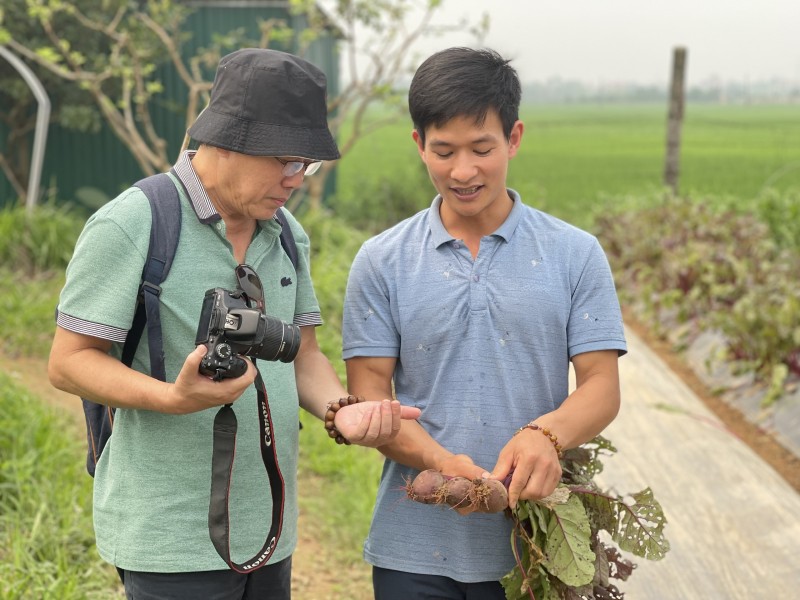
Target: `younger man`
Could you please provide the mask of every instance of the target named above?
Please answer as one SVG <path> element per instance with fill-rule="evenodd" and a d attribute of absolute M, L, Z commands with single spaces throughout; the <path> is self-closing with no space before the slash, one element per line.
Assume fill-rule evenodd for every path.
<path fill-rule="evenodd" d="M 511 473 L 509 503 L 548 496 L 560 481 L 559 447 L 579 446 L 601 432 L 616 416 L 620 400 L 617 359 L 626 349 L 619 306 L 605 254 L 593 236 L 524 204 L 518 193 L 506 187 L 507 167 L 520 148 L 524 127 L 518 116 L 521 92 L 517 74 L 502 57 L 490 50 L 452 48 L 434 54 L 418 68 L 409 90 L 409 107 L 414 126 L 412 136 L 438 195 L 428 208 L 365 243 L 355 259 L 348 282 L 343 325 L 344 348 L 350 392 L 372 399 L 386 397 L 394 391 L 401 404 L 421 408 L 420 421 L 405 424 L 397 438 L 379 449 L 387 457 L 364 557 L 372 565 L 376 600 L 419 598 L 502 600 L 506 597 L 498 580 L 514 566 L 510 543 L 511 522 L 503 515 L 444 509 L 403 500 L 404 483 L 423 469 L 435 468 L 450 476 L 506 478 Z M 571 359 L 578 387 L 569 394 L 568 373 Z"/>

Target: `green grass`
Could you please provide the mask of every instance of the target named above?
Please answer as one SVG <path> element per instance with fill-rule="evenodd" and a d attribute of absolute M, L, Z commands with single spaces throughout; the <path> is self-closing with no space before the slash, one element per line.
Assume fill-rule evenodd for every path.
<path fill-rule="evenodd" d="M 304 412 L 301 416 L 303 428 L 300 434 L 300 474 L 309 473 L 318 479 L 322 479 L 316 494 L 309 494 L 299 489 L 300 507 L 315 524 L 320 540 L 327 546 L 335 546 L 343 565 L 360 563 L 362 546 L 368 531 L 382 466 L 382 457 L 376 450 L 354 446 L 338 445 L 328 437 L 320 422 Z"/>
<path fill-rule="evenodd" d="M 49 271 L 45 273 L 27 272 L 20 270 L 12 270 L 4 266 L 0 270 L 0 331 L 4 353 L 13 356 L 27 356 L 44 358 L 48 356 L 53 334 L 55 330 L 55 311 L 58 301 L 58 295 L 64 283 L 64 272 Z"/>
<path fill-rule="evenodd" d="M 523 113 L 522 118 L 527 125 L 520 151 L 509 168 L 509 185 L 520 192 L 525 202 L 581 226 L 588 227 L 597 208 L 597 201 L 601 193 L 617 194 L 633 190 L 652 189 L 659 186 L 663 122 L 659 122 L 657 110 L 647 107 L 615 107 L 578 107 L 569 111 L 563 108 L 544 108 Z"/>
<path fill-rule="evenodd" d="M 800 185 L 800 107 L 779 106 L 749 107 L 705 107 L 695 108 L 688 114 L 684 138 L 684 189 L 704 193 L 728 193 L 745 199 L 759 195 L 767 185 L 781 191 Z"/>
<path fill-rule="evenodd" d="M 30 214 L 24 206 L 11 205 L 0 211 L 0 333 L 5 354 L 43 357 L 47 356 L 55 327 L 55 312 L 59 293 L 64 281 L 64 270 L 69 261 L 85 219 L 67 207 L 57 207 L 50 202 L 39 206 Z"/>
<path fill-rule="evenodd" d="M 85 457 L 81 431 L 63 414 L 47 406 L 39 399 L 18 386 L 6 375 L 0 373 L 0 597 L 6 600 L 52 598 L 64 599 L 111 598 L 117 586 L 116 572 L 99 558 L 95 550 L 91 511 L 91 480 L 84 469 Z"/>
<path fill-rule="evenodd" d="M 662 188 L 666 114 L 662 106 L 589 106 L 546 108 L 526 111 L 523 116 L 528 126 L 520 154 L 511 164 L 509 184 L 519 189 L 526 201 L 580 226 L 590 227 L 594 216 L 612 197 L 628 195 L 647 195 Z M 713 106 L 689 106 L 686 111 L 682 134 L 680 192 L 694 197 L 710 196 L 731 197 L 746 206 L 769 185 L 781 191 L 800 185 L 800 107 L 779 106 L 735 107 Z"/>

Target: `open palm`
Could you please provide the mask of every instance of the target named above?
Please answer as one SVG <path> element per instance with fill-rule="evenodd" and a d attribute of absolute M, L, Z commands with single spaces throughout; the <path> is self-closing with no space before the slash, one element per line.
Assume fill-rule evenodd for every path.
<path fill-rule="evenodd" d="M 420 409 L 412 407 L 402 406 L 398 400 L 384 400 L 380 401 L 366 401 L 346 406 L 337 411 L 334 420 L 335 425 L 339 432 L 351 443 L 364 446 L 375 447 L 385 444 L 395 437 L 399 431 L 403 419 L 417 419 L 420 414 Z"/>

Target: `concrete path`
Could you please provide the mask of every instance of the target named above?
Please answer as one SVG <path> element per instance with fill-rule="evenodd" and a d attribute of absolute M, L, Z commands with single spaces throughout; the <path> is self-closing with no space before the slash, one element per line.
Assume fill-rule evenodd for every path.
<path fill-rule="evenodd" d="M 619 416 L 604 433 L 619 451 L 604 460 L 605 470 L 597 479 L 600 484 L 621 494 L 636 492 L 649 486 L 664 509 L 668 522 L 664 531 L 672 547 L 664 559 L 656 562 L 632 557 L 637 567 L 629 581 L 617 584 L 630 600 L 791 600 L 800 597 L 800 495 L 747 446 L 726 429 L 703 403 L 631 330 L 626 332 L 630 352 L 620 360 L 623 405 Z M 656 405 L 669 405 L 669 410 Z"/>

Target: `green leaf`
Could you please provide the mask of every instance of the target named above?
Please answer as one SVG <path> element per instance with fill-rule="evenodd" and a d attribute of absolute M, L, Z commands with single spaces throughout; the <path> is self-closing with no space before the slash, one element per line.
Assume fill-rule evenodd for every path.
<path fill-rule="evenodd" d="M 148 94 L 153 95 L 158 94 L 164 91 L 164 87 L 161 81 L 150 81 L 146 83 L 145 88 Z"/>
<path fill-rule="evenodd" d="M 594 530 L 604 530 L 612 534 L 618 529 L 619 516 L 617 506 L 623 502 L 621 498 L 600 490 L 592 488 L 573 487 L 572 492 L 578 496 L 586 509 L 591 525 Z"/>
<path fill-rule="evenodd" d="M 538 546 L 543 547 L 549 526 L 549 520 L 550 510 L 546 507 L 535 502 L 521 501 L 518 506 L 522 505 L 526 506 L 529 514 L 528 520 L 531 530 L 531 537 Z"/>
<path fill-rule="evenodd" d="M 537 600 L 561 600 L 551 582 L 547 572 L 540 565 L 536 565 L 530 568 L 527 581 L 524 580 L 520 571 L 517 567 L 504 576 L 501 580 L 506 596 L 506 600 L 530 600 L 530 591 Z M 527 563 L 524 559 L 522 563 Z"/>
<path fill-rule="evenodd" d="M 620 502 L 619 507 L 620 515 L 619 526 L 616 532 L 611 532 L 613 538 L 618 544 L 621 549 L 650 560 L 661 560 L 669 549 L 669 543 L 662 531 L 667 521 L 660 505 L 653 496 L 652 491 L 649 487 L 632 496 L 635 503 L 630 505 Z"/>
<path fill-rule="evenodd" d="M 590 535 L 590 524 L 583 505 L 577 496 L 571 496 L 565 504 L 555 505 L 551 512 L 547 535 L 544 566 L 553 575 L 566 584 L 572 586 L 586 585 L 593 580 L 595 571 L 594 561 L 595 557 L 589 545 Z"/>
<path fill-rule="evenodd" d="M 36 49 L 36 54 L 42 59 L 50 63 L 57 64 L 61 63 L 63 59 L 56 49 L 51 47 L 45 46 Z"/>
<path fill-rule="evenodd" d="M 503 586 L 507 600 L 523 600 L 526 596 L 527 586 L 523 588 L 524 583 L 522 573 L 517 567 L 504 576 L 501 580 L 501 585 Z"/>
<path fill-rule="evenodd" d="M 502 580 L 508 600 L 530 598 L 531 592 L 537 600 L 576 600 L 587 598 L 621 599 L 623 594 L 608 580 L 613 579 L 627 580 L 636 565 L 622 556 L 620 548 L 648 559 L 661 559 L 670 548 L 662 529 L 666 523 L 662 510 L 649 488 L 625 498 L 600 489 L 588 476 L 601 470 L 600 455 L 613 453 L 616 449 L 608 440 L 599 437 L 578 448 L 567 451 L 562 462 L 563 473 L 561 487 L 570 493 L 564 505 L 554 501 L 563 499 L 555 496 L 536 501 L 520 501 L 511 516 L 515 523 L 511 542 L 518 565 Z M 620 547 L 608 545 L 599 539 L 600 530 L 606 530 Z"/>

